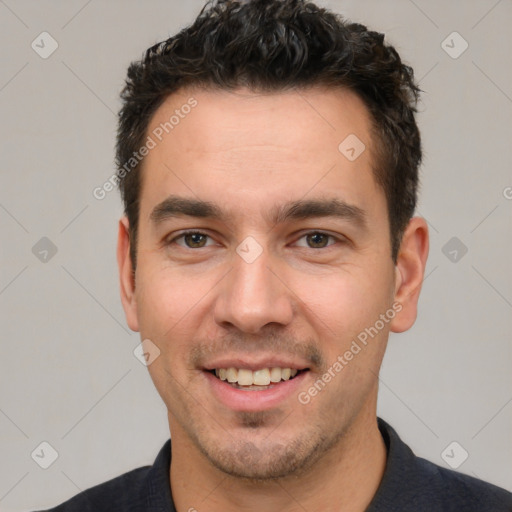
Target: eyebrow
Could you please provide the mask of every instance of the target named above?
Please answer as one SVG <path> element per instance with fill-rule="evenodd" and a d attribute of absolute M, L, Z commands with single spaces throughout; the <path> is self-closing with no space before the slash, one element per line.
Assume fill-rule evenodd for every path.
<path fill-rule="evenodd" d="M 362 228 L 366 227 L 366 215 L 363 209 L 336 198 L 316 199 L 291 201 L 284 204 L 275 206 L 265 215 L 265 219 L 271 224 L 279 224 L 291 220 L 325 217 L 333 217 L 350 221 Z M 226 212 L 217 204 L 202 200 L 171 195 L 155 207 L 150 214 L 150 220 L 156 225 L 172 218 L 187 216 L 197 218 L 206 218 L 223 221 L 227 221 L 233 217 Z"/>
<path fill-rule="evenodd" d="M 194 199 L 171 195 L 155 207 L 150 214 L 150 220 L 156 225 L 166 220 L 177 217 L 187 216 L 199 218 L 209 218 L 221 220 L 226 216 L 222 211 L 220 207 L 213 203 L 201 200 Z"/>
<path fill-rule="evenodd" d="M 364 210 L 356 206 L 336 198 L 324 199 L 301 200 L 289 202 L 274 208 L 271 213 L 270 217 L 271 223 L 278 224 L 290 220 L 326 217 L 333 217 L 350 221 L 360 227 L 366 227 L 366 216 Z"/>

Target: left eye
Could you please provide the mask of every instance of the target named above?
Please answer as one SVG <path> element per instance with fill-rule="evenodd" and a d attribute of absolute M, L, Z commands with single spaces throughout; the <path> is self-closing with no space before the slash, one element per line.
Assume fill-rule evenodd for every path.
<path fill-rule="evenodd" d="M 207 235 L 203 233 L 199 232 L 188 232 L 180 235 L 172 240 L 174 242 L 178 245 L 188 248 L 201 248 L 213 244 L 213 240 Z M 207 243 L 209 238 L 211 243 Z"/>
<path fill-rule="evenodd" d="M 319 248 L 323 248 L 333 244 L 335 242 L 335 238 L 331 235 L 321 232 L 313 232 L 302 236 L 296 244 L 299 246 L 318 249 Z M 305 243 L 299 243 L 304 239 Z"/>

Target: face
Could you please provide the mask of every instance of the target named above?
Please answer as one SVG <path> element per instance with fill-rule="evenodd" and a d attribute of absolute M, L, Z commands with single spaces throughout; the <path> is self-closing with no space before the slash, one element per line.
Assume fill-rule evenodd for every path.
<path fill-rule="evenodd" d="M 173 445 L 180 442 L 216 468 L 230 474 L 250 478 L 268 478 L 288 475 L 310 466 L 342 441 L 352 425 L 375 409 L 378 373 L 390 329 L 401 330 L 399 309 L 408 309 L 406 304 L 395 305 L 404 277 L 392 262 L 386 199 L 373 177 L 373 148 L 368 111 L 360 99 L 349 91 L 315 89 L 259 95 L 243 88 L 234 92 L 185 90 L 169 97 L 156 113 L 147 132 L 151 136 L 179 110 L 183 116 L 156 143 L 146 156 L 143 169 L 135 282 L 131 279 L 125 218 L 121 223 L 119 247 L 123 303 L 130 327 L 157 346 L 161 353 L 149 366 L 150 374 L 168 409 Z M 361 146 L 354 146 L 354 134 L 366 147 L 355 160 Z M 348 148 L 339 145 L 350 135 Z M 181 108 L 197 101 L 192 109 Z"/>

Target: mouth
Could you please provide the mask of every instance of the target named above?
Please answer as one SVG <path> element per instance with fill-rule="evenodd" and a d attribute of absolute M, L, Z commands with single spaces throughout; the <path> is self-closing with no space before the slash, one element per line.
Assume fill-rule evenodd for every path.
<path fill-rule="evenodd" d="M 233 412 L 251 412 L 279 410 L 287 406 L 293 407 L 295 397 L 312 380 L 314 368 L 309 367 L 307 361 L 302 361 L 289 357 L 272 354 L 262 354 L 258 357 L 244 358 L 236 355 L 226 356 L 210 362 L 201 368 L 207 393 L 211 394 L 212 403 L 225 408 Z"/>
<path fill-rule="evenodd" d="M 259 391 L 271 389 L 284 382 L 292 380 L 296 378 L 303 373 L 310 370 L 307 368 L 301 369 L 285 367 L 283 368 L 279 367 L 263 368 L 255 370 L 244 368 L 227 367 L 229 368 L 217 368 L 210 370 L 205 370 L 219 380 L 227 384 L 236 389 L 248 391 Z"/>

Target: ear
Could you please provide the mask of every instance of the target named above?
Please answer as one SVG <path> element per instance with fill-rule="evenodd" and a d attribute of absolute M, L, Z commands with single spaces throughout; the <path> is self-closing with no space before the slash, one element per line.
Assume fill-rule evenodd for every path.
<path fill-rule="evenodd" d="M 417 318 L 417 306 L 424 274 L 429 248 L 429 241 L 428 228 L 425 220 L 415 216 L 409 222 L 403 236 L 395 268 L 396 273 L 395 300 L 401 305 L 401 309 L 391 322 L 390 326 L 391 332 L 402 332 L 411 328 Z"/>
<path fill-rule="evenodd" d="M 127 322 L 129 327 L 134 331 L 139 331 L 135 293 L 135 281 L 130 254 L 129 222 L 126 216 L 119 220 L 119 226 L 117 248 L 117 258 L 119 273 L 121 299 Z"/>

